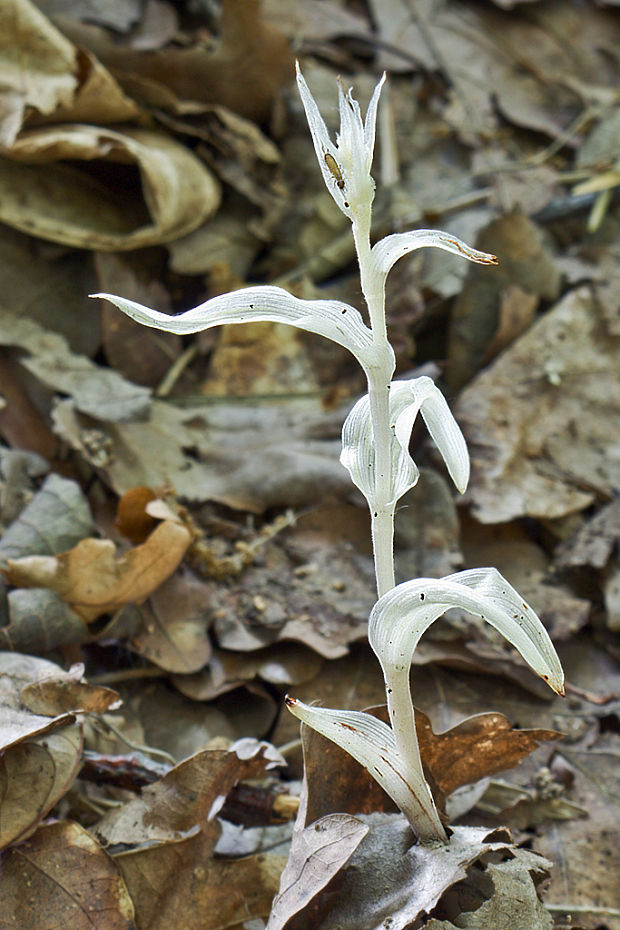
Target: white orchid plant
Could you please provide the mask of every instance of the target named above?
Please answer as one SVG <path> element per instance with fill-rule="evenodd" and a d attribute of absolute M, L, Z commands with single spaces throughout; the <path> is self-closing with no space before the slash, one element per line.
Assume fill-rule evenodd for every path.
<path fill-rule="evenodd" d="M 348 349 L 364 368 L 369 392 L 354 405 L 343 426 L 341 461 L 369 504 L 378 599 L 369 618 L 369 640 L 384 673 L 390 725 L 366 713 L 312 706 L 287 697 L 287 706 L 298 718 L 346 750 L 371 773 L 406 816 L 421 843 L 432 847 L 449 841 L 424 775 L 418 746 L 409 677 L 413 653 L 423 632 L 448 609 L 458 607 L 490 623 L 518 650 L 524 659 L 557 693 L 563 694 L 563 674 L 558 656 L 540 619 L 495 568 L 465 570 L 441 579 L 419 578 L 395 586 L 393 544 L 396 501 L 418 481 L 419 472 L 409 453 L 411 430 L 420 412 L 458 490 L 464 493 L 469 479 L 469 458 L 465 440 L 441 392 L 429 377 L 394 382 L 395 358 L 386 330 L 385 281 L 395 261 L 417 248 L 436 247 L 482 264 L 496 264 L 495 256 L 473 249 L 449 233 L 433 230 L 420 230 L 389 235 L 370 247 L 371 221 L 375 185 L 371 175 L 377 110 L 384 75 L 375 88 L 364 122 L 352 92 L 339 84 L 340 131 L 334 144 L 298 66 L 297 82 L 325 185 L 339 208 L 350 219 L 370 326 L 355 307 L 333 300 L 301 300 L 278 286 L 248 287 L 214 298 L 178 316 L 169 316 L 122 297 L 97 293 L 143 325 L 181 334 L 195 333 L 221 324 L 270 321 L 289 324 L 325 337 Z"/>

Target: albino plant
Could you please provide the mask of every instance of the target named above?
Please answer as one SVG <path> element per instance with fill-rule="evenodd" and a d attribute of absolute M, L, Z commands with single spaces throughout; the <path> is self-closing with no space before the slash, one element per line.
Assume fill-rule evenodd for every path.
<path fill-rule="evenodd" d="M 369 392 L 354 405 L 343 426 L 341 461 L 366 499 L 370 510 L 378 600 L 370 614 L 369 641 L 381 664 L 385 680 L 390 726 L 365 713 L 311 706 L 286 698 L 289 709 L 299 718 L 336 743 L 366 767 L 405 814 L 421 843 L 434 846 L 448 841 L 423 772 L 418 746 L 409 679 L 412 655 L 423 632 L 448 609 L 458 607 L 489 622 L 515 646 L 525 660 L 557 693 L 563 693 L 563 674 L 557 654 L 542 623 L 530 607 L 494 568 L 463 571 L 441 579 L 420 578 L 395 586 L 393 548 L 395 506 L 400 497 L 417 483 L 419 472 L 408 450 L 413 423 L 420 412 L 458 490 L 464 492 L 469 478 L 469 458 L 464 438 L 439 389 L 427 376 L 407 381 L 392 381 L 395 367 L 394 354 L 386 333 L 385 281 L 396 260 L 421 247 L 437 247 L 482 264 L 496 264 L 496 257 L 473 249 L 447 232 L 424 230 L 389 235 L 371 247 L 370 240 L 374 182 L 371 176 L 377 108 L 384 76 L 375 89 L 364 122 L 357 101 L 339 84 L 340 131 L 334 144 L 299 68 L 296 78 L 322 175 L 334 201 L 351 222 L 370 327 L 355 308 L 334 300 L 302 300 L 275 286 L 249 287 L 214 298 L 173 318 L 129 300 L 107 294 L 92 295 L 108 299 L 130 317 L 148 326 L 179 333 L 194 333 L 220 324 L 265 321 L 287 323 L 331 339 L 354 354 L 366 374 Z"/>

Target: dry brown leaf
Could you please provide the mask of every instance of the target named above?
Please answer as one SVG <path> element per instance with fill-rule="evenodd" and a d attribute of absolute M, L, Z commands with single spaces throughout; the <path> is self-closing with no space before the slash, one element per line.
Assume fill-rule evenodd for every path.
<path fill-rule="evenodd" d="M 67 672 L 60 670 L 48 673 L 42 672 L 30 683 L 23 688 L 20 694 L 21 703 L 33 713 L 51 716 L 69 712 L 92 713 L 100 713 L 118 708 L 121 703 L 119 695 L 116 691 L 105 687 L 92 685 L 83 680 L 84 664 L 78 663 Z"/>
<path fill-rule="evenodd" d="M 182 341 L 179 335 L 147 328 L 135 322 L 105 301 L 101 301 L 102 340 L 108 364 L 117 371 L 134 382 L 145 386 L 156 387 L 182 351 Z M 153 275 L 159 274 L 160 268 L 154 269 L 143 257 L 145 253 L 141 253 L 137 256 L 120 256 L 116 254 L 100 252 L 93 257 L 97 278 L 97 292 L 121 293 L 128 298 L 166 313 L 172 312 L 171 300 L 167 290 Z"/>
<path fill-rule="evenodd" d="M 468 718 L 446 732 L 434 734 L 429 718 L 418 709 L 416 713 L 416 725 L 423 762 L 432 774 L 432 780 L 445 798 L 460 786 L 473 783 L 485 777 L 514 767 L 524 758 L 540 746 L 540 742 L 561 739 L 563 735 L 555 731 L 540 729 L 524 730 L 514 729 L 505 716 L 498 713 L 483 713 Z"/>
<path fill-rule="evenodd" d="M 117 558 L 114 543 L 109 540 L 87 539 L 80 542 L 75 548 L 56 557 L 31 556 L 9 562 L 7 577 L 11 584 L 22 587 L 38 587 L 51 588 L 72 606 L 73 610 L 88 623 L 105 613 L 109 613 L 128 603 L 140 603 L 176 570 L 193 538 L 186 527 L 172 521 L 165 521 L 153 531 L 144 544 Z"/>
<path fill-rule="evenodd" d="M 144 625 L 131 642 L 132 649 L 166 671 L 185 674 L 196 672 L 208 663 L 212 650 L 208 631 L 211 619 L 210 588 L 186 570 L 173 575 L 154 591 L 141 609 Z"/>
<path fill-rule="evenodd" d="M 3 751 L 0 757 L 0 796 L 2 800 L 2 817 L 0 821 L 0 848 L 23 839 L 31 833 L 37 825 L 67 792 L 77 773 L 82 755 L 82 727 L 75 723 L 33 739 L 25 740 Z"/>
<path fill-rule="evenodd" d="M 142 790 L 141 797 L 109 812 L 97 825 L 93 832 L 108 844 L 144 845 L 152 841 L 173 843 L 192 833 L 202 830 L 216 842 L 219 829 L 213 820 L 217 806 L 222 804 L 229 791 L 240 780 L 260 777 L 265 770 L 284 761 L 270 744 L 253 739 L 242 739 L 233 744 L 229 750 L 206 750 L 199 752 L 177 765 L 160 780 Z"/>
<path fill-rule="evenodd" d="M 493 252 L 499 256 L 499 266 L 482 274 L 476 269 L 469 269 L 465 284 L 454 303 L 450 322 L 447 371 L 451 390 L 458 389 L 508 344 L 509 340 L 519 335 L 531 321 L 541 298 L 554 299 L 559 295 L 561 277 L 541 231 L 533 222 L 523 215 L 516 213 L 493 220 L 480 234 L 476 240 L 479 248 L 485 249 L 492 243 Z"/>
<path fill-rule="evenodd" d="M 220 201 L 219 185 L 206 166 L 187 148 L 163 133 L 145 129 L 105 129 L 84 124 L 64 125 L 26 130 L 0 158 L 0 218 L 3 222 L 36 236 L 80 248 L 107 250 L 128 250 L 170 241 L 194 230 L 217 209 Z M 89 171 L 89 163 L 94 161 L 104 168 L 111 165 L 114 169 L 111 187 Z"/>
<path fill-rule="evenodd" d="M 213 859 L 213 840 L 206 835 L 200 834 L 178 842 L 120 854 L 115 857 L 136 906 L 136 925 L 139 930 L 170 930 L 177 927 L 186 930 L 242 930 L 256 921 L 261 928 L 267 919 L 285 861 L 283 856 L 260 853 L 237 859 Z"/>
<path fill-rule="evenodd" d="M 42 826 L 32 838 L 8 851 L 3 858 L 2 882 L 0 886 L 0 910 L 4 927 L 17 927 L 21 930 L 39 930 L 43 927 L 52 929 L 91 930 L 95 927 L 105 930 L 135 930 L 134 909 L 128 891 L 116 865 L 85 830 L 75 823 L 61 821 Z"/>

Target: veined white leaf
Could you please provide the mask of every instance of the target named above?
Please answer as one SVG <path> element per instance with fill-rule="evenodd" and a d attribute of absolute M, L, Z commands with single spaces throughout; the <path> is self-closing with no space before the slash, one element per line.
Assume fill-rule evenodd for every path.
<path fill-rule="evenodd" d="M 458 490 L 464 492 L 469 478 L 469 456 L 464 438 L 441 392 L 430 378 L 424 376 L 413 380 L 391 382 L 390 391 L 390 414 L 392 434 L 392 505 L 418 481 L 419 471 L 409 453 L 409 443 L 415 418 L 420 412 Z M 369 398 L 366 394 L 355 405 L 347 417 L 343 426 L 341 462 L 348 470 L 354 483 L 364 494 L 373 510 L 375 479 L 375 460 Z"/>
<path fill-rule="evenodd" d="M 370 773 L 408 818 L 422 841 L 437 840 L 438 836 L 445 839 L 445 833 L 421 768 L 407 771 L 396 745 L 393 731 L 388 725 L 369 714 L 357 711 L 331 709 L 318 706 L 310 706 L 298 700 L 287 697 L 286 702 L 289 709 L 295 716 L 346 751 Z M 432 825 L 427 831 L 423 825 L 428 822 Z"/>
<path fill-rule="evenodd" d="M 372 249 L 372 253 L 377 271 L 385 278 L 395 262 L 410 252 L 420 248 L 429 247 L 434 247 L 447 251 L 476 263 L 487 264 L 498 264 L 496 256 L 472 248 L 455 236 L 449 233 L 437 230 L 424 229 L 401 233 L 391 234 L 376 243 Z"/>
<path fill-rule="evenodd" d="M 355 308 L 336 300 L 303 300 L 276 286 L 258 286 L 245 288 L 215 297 L 186 312 L 173 316 L 150 309 L 134 301 L 106 293 L 89 295 L 108 300 L 134 320 L 152 328 L 183 334 L 195 333 L 218 325 L 266 321 L 288 324 L 326 337 L 347 349 L 355 356 L 366 371 L 390 360 L 382 358 L 379 362 L 377 348 L 373 344 L 372 334 Z"/>
<path fill-rule="evenodd" d="M 488 622 L 512 643 L 532 669 L 538 674 L 559 694 L 564 694 L 564 674 L 556 651 L 544 626 L 534 611 L 495 568 L 478 568 L 456 573 L 441 579 L 417 579 L 400 584 L 381 597 L 371 612 L 369 623 L 369 641 L 381 664 L 387 681 L 393 670 L 406 671 L 408 677 L 412 656 L 419 640 L 426 629 L 448 609 L 458 607 Z"/>

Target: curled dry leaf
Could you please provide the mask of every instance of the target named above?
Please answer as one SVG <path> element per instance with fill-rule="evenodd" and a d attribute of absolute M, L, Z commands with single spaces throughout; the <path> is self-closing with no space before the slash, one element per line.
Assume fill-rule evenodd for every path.
<path fill-rule="evenodd" d="M 18 138 L 0 161 L 0 219 L 9 225 L 45 239 L 75 247 L 107 251 L 130 250 L 173 240 L 194 230 L 217 209 L 220 201 L 219 185 L 207 167 L 189 150 L 163 133 L 144 129 L 106 129 L 81 123 L 27 130 Z M 88 172 L 88 163 L 94 160 L 105 167 L 114 166 L 116 179 L 119 163 L 125 172 L 134 170 L 139 176 L 120 197 L 118 179 L 112 189 Z"/>
<path fill-rule="evenodd" d="M 82 730 L 80 724 L 73 724 L 35 738 L 23 741 L 5 750 L 0 759 L 0 795 L 2 799 L 2 817 L 0 821 L 0 849 L 21 839 L 28 835 L 66 793 L 78 771 L 82 752 Z M 3 871 L 3 888 L 6 877 Z"/>
<path fill-rule="evenodd" d="M 109 688 L 89 684 L 83 680 L 84 668 L 83 664 L 76 664 L 67 673 L 61 670 L 48 674 L 43 673 L 22 689 L 20 696 L 21 703 L 35 714 L 54 716 L 64 713 L 76 712 L 85 713 L 100 713 L 118 708 L 121 704 L 119 693 Z"/>
<path fill-rule="evenodd" d="M 3 4 L 0 16 L 0 82 L 2 86 L 0 106 L 3 116 L 0 126 L 0 143 L 4 146 L 11 144 L 20 130 L 25 112 L 32 107 L 43 115 L 52 113 L 62 104 L 69 104 L 77 88 L 76 61 L 76 50 L 29 0 L 8 0 Z"/>
<path fill-rule="evenodd" d="M 270 757 L 275 752 L 269 744 L 247 739 L 233 744 L 230 750 L 203 750 L 180 763 L 158 781 L 142 790 L 141 797 L 107 813 L 95 828 L 96 835 L 108 845 L 122 844 L 142 846 L 153 841 L 174 843 L 201 830 L 215 845 L 219 832 L 214 818 L 232 787 L 243 779 L 259 778 L 274 762 Z"/>
<path fill-rule="evenodd" d="M 192 539 L 190 531 L 185 527 L 172 521 L 165 521 L 152 532 L 144 544 L 117 559 L 114 544 L 108 540 L 87 539 L 80 542 L 75 548 L 56 557 L 32 556 L 10 561 L 7 576 L 11 584 L 22 587 L 39 587 L 50 588 L 62 597 L 86 623 L 90 623 L 102 614 L 111 612 L 128 603 L 139 603 L 173 573 L 182 559 Z"/>
<path fill-rule="evenodd" d="M 0 889 L 0 910 L 4 927 L 18 927 L 22 930 L 39 930 L 43 927 L 69 927 L 73 930 L 90 930 L 94 927 L 110 930 L 135 930 L 134 909 L 125 884 L 114 861 L 105 853 L 88 832 L 75 823 L 61 821 L 42 826 L 32 838 L 7 852 L 3 858 L 2 882 Z"/>

